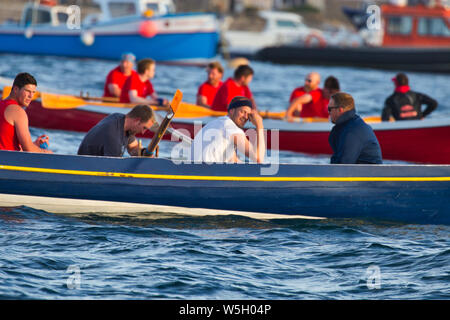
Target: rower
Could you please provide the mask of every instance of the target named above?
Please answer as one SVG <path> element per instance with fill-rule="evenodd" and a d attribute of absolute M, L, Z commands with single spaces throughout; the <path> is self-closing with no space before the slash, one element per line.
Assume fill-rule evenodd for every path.
<path fill-rule="evenodd" d="M 103 97 L 115 97 L 119 98 L 121 94 L 123 86 L 127 78 L 137 72 L 133 70 L 134 64 L 136 59 L 133 53 L 123 53 L 119 66 L 110 71 L 106 79 L 105 83 Z"/>
<path fill-rule="evenodd" d="M 153 126 L 155 122 L 155 117 L 152 109 L 147 105 L 137 105 L 128 114 L 114 113 L 109 115 L 92 128 L 91 128 L 82 141 L 78 150 L 79 155 L 122 157 L 126 149 L 131 156 L 138 156 L 142 154 L 142 150 L 139 145 L 135 137 L 136 134 L 143 134 Z"/>
<path fill-rule="evenodd" d="M 28 73 L 19 73 L 15 77 L 10 94 L 6 99 L 0 102 L 0 150 L 21 151 L 44 153 L 54 153 L 46 149 L 49 143 L 49 138 L 45 135 L 41 135 L 33 142 L 30 135 L 28 117 L 24 109 L 29 106 L 36 92 L 37 82 L 33 76 Z"/>
<path fill-rule="evenodd" d="M 137 73 L 133 74 L 125 81 L 120 98 L 120 102 L 125 103 L 147 104 L 151 105 L 168 106 L 169 104 L 167 99 L 158 98 L 158 96 L 154 89 L 150 79 L 153 79 L 155 75 L 156 62 L 152 59 L 141 59 L 137 65 Z"/>
<path fill-rule="evenodd" d="M 316 72 L 310 72 L 305 78 L 304 86 L 294 89 L 290 97 L 289 102 L 290 104 L 287 110 L 286 115 L 287 120 L 291 122 L 298 116 L 302 118 L 309 117 L 313 117 L 328 118 L 328 114 L 326 113 L 322 103 L 323 91 L 319 88 L 320 80 L 320 75 Z"/>
<path fill-rule="evenodd" d="M 249 85 L 253 78 L 254 72 L 250 66 L 246 65 L 241 65 L 235 70 L 233 78 L 228 78 L 219 89 L 214 99 L 212 104 L 211 109 L 217 111 L 227 111 L 227 107 L 233 98 L 237 96 L 243 96 L 251 100 L 253 106 L 256 110 L 256 105 L 252 93 L 249 88 Z"/>
<path fill-rule="evenodd" d="M 237 97 L 232 99 L 228 107 L 228 114 L 211 121 L 197 133 L 191 146 L 191 159 L 195 162 L 200 162 L 235 163 L 239 161 L 236 150 L 243 154 L 251 160 L 260 163 L 264 161 L 265 147 L 263 121 L 257 110 L 253 106 L 251 100 L 245 97 Z M 256 146 L 249 142 L 243 130 L 244 126 L 249 119 L 256 128 Z"/>
<path fill-rule="evenodd" d="M 197 105 L 204 106 L 210 109 L 218 90 L 223 83 L 222 80 L 224 69 L 218 61 L 209 63 L 207 69 L 206 68 L 207 74 L 207 79 L 204 83 L 200 85 L 197 95 Z"/>
<path fill-rule="evenodd" d="M 384 107 L 381 114 L 382 121 L 389 121 L 391 116 L 397 121 L 400 120 L 417 120 L 422 119 L 429 115 L 436 109 L 438 104 L 437 101 L 424 94 L 410 90 L 408 76 L 403 73 L 399 73 L 391 80 L 394 82 L 395 88 L 394 93 L 389 96 L 385 101 Z M 422 112 L 422 106 L 424 104 L 428 107 Z"/>

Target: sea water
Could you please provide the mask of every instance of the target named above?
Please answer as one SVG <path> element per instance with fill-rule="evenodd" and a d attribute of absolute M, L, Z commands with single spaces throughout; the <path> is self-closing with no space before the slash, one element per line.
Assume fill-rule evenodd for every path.
<path fill-rule="evenodd" d="M 158 213 L 134 214 L 112 216 L 103 214 L 59 215 L 25 207 L 7 208 L 0 206 L 0 299 L 296 299 L 450 299 L 450 227 L 441 225 L 417 225 L 390 223 L 381 221 L 331 220 L 312 221 L 295 219 L 263 221 L 235 215 L 206 217 L 168 216 L 158 219 Z M 260 109 L 281 110 L 286 108 L 291 90 L 302 84 L 307 71 L 319 71 L 324 79 L 328 75 L 338 76 L 343 90 L 354 95 L 358 112 L 362 115 L 379 114 L 385 98 L 393 89 L 391 79 L 397 72 L 356 68 L 291 66 L 252 62 L 255 73 L 251 88 Z M 65 93 L 78 94 L 83 91 L 95 97 L 102 94 L 104 77 L 118 62 L 88 59 L 2 54 L 0 58 L 0 76 L 12 78 L 19 72 L 29 72 L 36 77 L 40 87 L 49 88 Z M 185 101 L 194 102 L 197 88 L 205 77 L 204 68 L 158 65 L 153 83 L 160 95 L 169 99 L 176 88 L 183 91 Z M 438 100 L 440 106 L 430 117 L 450 116 L 450 75 L 408 73 L 412 89 L 425 93 Z M 32 137 L 49 134 L 51 149 L 58 153 L 75 154 L 84 134 L 31 128 Z M 312 156 L 290 152 L 280 152 L 280 162 L 297 163 L 329 163 L 327 156 Z M 163 141 L 160 148 L 162 157 L 169 157 L 174 143 Z M 232 76 L 232 70 L 226 69 L 225 78 Z"/>

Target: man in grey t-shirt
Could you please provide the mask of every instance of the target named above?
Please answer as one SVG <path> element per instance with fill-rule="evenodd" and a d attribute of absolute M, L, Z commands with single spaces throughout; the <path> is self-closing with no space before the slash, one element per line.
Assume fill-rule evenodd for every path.
<path fill-rule="evenodd" d="M 139 133 L 143 134 L 152 127 L 155 122 L 153 111 L 148 105 L 137 105 L 126 115 L 118 113 L 111 114 L 102 120 L 87 133 L 80 145 L 78 151 L 78 155 L 110 156 L 113 157 L 122 157 L 126 149 L 131 156 L 136 156 L 140 155 L 140 148 L 136 139 L 135 135 Z"/>

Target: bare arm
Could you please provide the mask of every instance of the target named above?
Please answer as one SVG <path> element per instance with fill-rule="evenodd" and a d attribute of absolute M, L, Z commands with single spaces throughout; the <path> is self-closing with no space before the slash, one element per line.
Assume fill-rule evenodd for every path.
<path fill-rule="evenodd" d="M 286 113 L 286 118 L 287 116 L 288 121 L 293 121 L 295 111 L 301 112 L 302 108 L 303 105 L 308 103 L 312 101 L 312 96 L 307 93 L 303 95 L 294 99 L 290 104 Z"/>
<path fill-rule="evenodd" d="M 5 112 L 5 119 L 10 123 L 14 125 L 16 133 L 18 140 L 22 147 L 24 151 L 30 152 L 45 153 L 53 153 L 52 151 L 40 148 L 39 145 L 42 139 L 42 136 L 37 139 L 33 143 L 29 130 L 28 118 L 26 112 L 22 108 L 17 105 L 9 105 Z"/>
<path fill-rule="evenodd" d="M 121 93 L 121 90 L 117 84 L 109 84 L 108 87 L 109 93 L 115 97 L 120 97 Z"/>
<path fill-rule="evenodd" d="M 197 97 L 196 104 L 204 107 L 210 108 L 211 106 L 210 107 L 207 103 L 207 97 L 201 95 L 197 95 Z"/>
<path fill-rule="evenodd" d="M 240 152 L 250 159 L 258 163 L 262 163 L 264 161 L 264 157 L 266 149 L 265 145 L 264 130 L 262 119 L 257 110 L 253 110 L 249 118 L 256 128 L 256 147 L 249 142 L 245 135 L 234 135 L 234 142 L 237 149 Z"/>

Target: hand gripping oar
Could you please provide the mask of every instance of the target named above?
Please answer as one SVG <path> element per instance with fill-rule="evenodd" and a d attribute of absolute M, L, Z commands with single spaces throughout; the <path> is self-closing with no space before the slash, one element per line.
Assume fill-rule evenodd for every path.
<path fill-rule="evenodd" d="M 152 156 L 158 145 L 165 133 L 177 110 L 181 102 L 183 95 L 181 91 L 177 90 L 175 94 L 169 107 L 169 110 L 165 117 L 159 126 L 158 130 L 153 137 L 148 147 L 143 154 L 145 156 Z"/>

